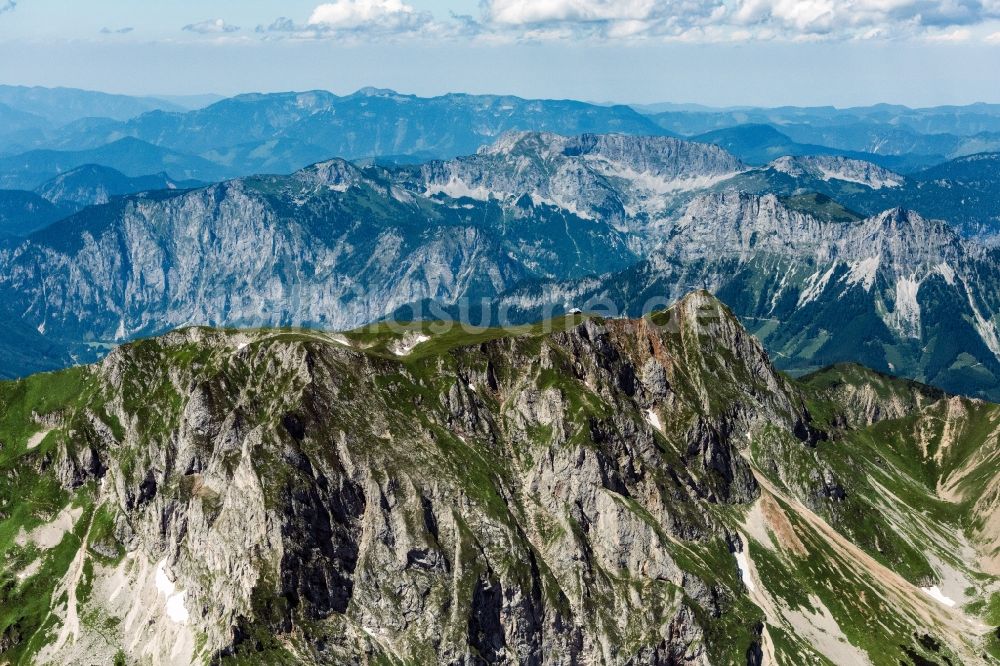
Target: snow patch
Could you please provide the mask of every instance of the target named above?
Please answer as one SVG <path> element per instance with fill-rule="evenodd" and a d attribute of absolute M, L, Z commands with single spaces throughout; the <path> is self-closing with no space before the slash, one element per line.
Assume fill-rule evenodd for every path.
<path fill-rule="evenodd" d="M 956 607 L 956 602 L 942 593 L 938 586 L 931 586 L 933 587 L 920 588 L 922 591 L 942 604 L 949 607 Z"/>
<path fill-rule="evenodd" d="M 155 585 L 157 589 L 165 598 L 165 605 L 167 617 L 174 622 L 178 624 L 186 624 L 189 618 L 189 614 L 184 605 L 185 591 L 176 591 L 176 586 L 168 577 L 165 572 L 166 560 L 162 560 L 158 565 L 155 571 Z"/>

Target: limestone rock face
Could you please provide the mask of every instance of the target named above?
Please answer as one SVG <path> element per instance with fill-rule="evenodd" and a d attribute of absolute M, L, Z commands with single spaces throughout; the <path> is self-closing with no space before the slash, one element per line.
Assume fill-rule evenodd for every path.
<path fill-rule="evenodd" d="M 379 319 L 407 305 L 427 301 L 450 305 L 462 298 L 490 298 L 527 279 L 576 278 L 630 265 L 641 255 L 652 229 L 669 219 L 668 205 L 681 195 L 737 173 L 743 165 L 719 148 L 670 138 L 588 134 L 576 137 L 517 132 L 503 135 L 494 146 L 474 156 L 409 168 L 360 167 L 339 159 L 326 160 L 288 176 L 252 176 L 191 190 L 166 190 L 108 199 L 32 237 L 0 248 L 0 305 L 18 314 L 26 326 L 85 359 L 97 357 L 89 341 L 115 343 L 189 324 L 236 326 L 314 325 L 336 330 L 352 328 Z"/>
<path fill-rule="evenodd" d="M 635 316 L 659 302 L 680 297 L 695 286 L 707 289 L 726 302 L 750 329 L 759 335 L 779 366 L 800 374 L 838 362 L 856 362 L 888 374 L 906 376 L 959 392 L 1000 400 L 1000 331 L 997 327 L 996 254 L 962 237 L 948 224 L 897 208 L 864 219 L 834 220 L 790 207 L 776 196 L 723 191 L 695 196 L 687 203 L 658 246 L 650 250 L 644 260 L 624 270 L 581 281 L 554 281 L 517 287 L 499 296 L 500 306 L 517 318 L 531 319 L 552 304 L 571 303 L 580 308 L 598 308 L 609 302 Z M 967 356 L 975 359 L 976 371 L 966 369 Z M 921 350 L 934 349 L 929 357 Z"/>

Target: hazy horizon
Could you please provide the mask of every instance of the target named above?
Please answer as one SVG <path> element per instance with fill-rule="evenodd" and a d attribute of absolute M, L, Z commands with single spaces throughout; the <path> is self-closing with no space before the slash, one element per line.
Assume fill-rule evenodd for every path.
<path fill-rule="evenodd" d="M 343 94 L 370 85 L 425 96 L 454 92 L 511 94 L 527 98 L 562 98 L 633 104 L 687 103 L 718 107 L 832 106 L 846 107 L 888 103 L 918 107 L 1000 101 L 1000 7 L 992 2 L 927 3 L 921 0 L 894 0 L 891 8 L 875 0 L 848 0 L 789 3 L 776 0 L 692 0 L 682 4 L 651 0 L 548 0 L 534 3 L 521 0 L 339 0 L 331 3 L 216 0 L 199 3 L 185 0 L 160 6 L 105 0 L 83 5 L 62 0 L 0 0 L 0 80 L 8 84 L 70 87 L 133 95 L 237 94 L 243 92 L 324 89 Z"/>
<path fill-rule="evenodd" d="M 514 92 L 485 89 L 477 92 L 453 89 L 425 93 L 379 85 L 363 85 L 355 88 L 333 89 L 328 87 L 274 88 L 246 89 L 224 94 L 210 90 L 195 90 L 188 92 L 141 92 L 59 84 L 46 85 L 37 83 L 0 81 L 0 86 L 56 90 L 61 89 L 174 102 L 181 106 L 182 101 L 190 102 L 191 108 L 200 108 L 222 100 L 245 95 L 262 95 L 319 91 L 326 92 L 342 97 L 351 95 L 366 89 L 380 89 L 389 90 L 400 95 L 427 98 L 451 95 L 465 95 L 510 96 L 530 100 L 567 100 L 602 106 L 631 106 L 643 111 L 664 107 L 663 110 L 706 111 L 731 111 L 745 109 L 810 108 L 833 108 L 839 110 L 880 106 L 897 106 L 915 109 L 956 106 L 961 107 L 981 105 L 1000 106 L 1000 101 L 981 99 L 957 103 L 943 102 L 939 104 L 915 104 L 881 99 L 855 104 L 824 103 L 806 104 L 789 103 L 777 104 L 750 104 L 746 103 L 710 104 L 694 99 L 652 99 L 648 101 L 639 101 L 624 99 L 596 99 L 566 96 L 525 95 Z"/>

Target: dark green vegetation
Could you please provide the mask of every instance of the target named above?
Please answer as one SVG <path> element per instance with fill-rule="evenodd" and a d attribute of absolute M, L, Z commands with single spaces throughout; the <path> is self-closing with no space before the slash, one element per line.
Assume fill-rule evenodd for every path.
<path fill-rule="evenodd" d="M 58 220 L 71 214 L 74 210 L 58 203 L 54 203 L 33 192 L 16 190 L 0 190 L 0 236 L 6 237 L 13 236 L 24 236 L 49 225 Z"/>
<path fill-rule="evenodd" d="M 860 221 L 863 216 L 845 207 L 840 203 L 826 195 L 814 192 L 788 196 L 781 199 L 782 203 L 790 210 L 801 212 L 817 219 L 832 222 L 840 222 L 847 223 Z"/>
<path fill-rule="evenodd" d="M 103 655 L 109 663 L 134 663 L 140 656 L 245 663 L 346 663 L 365 655 L 375 663 L 433 663 L 467 659 L 489 662 L 747 663 L 749 654 L 772 654 L 779 664 L 859 663 L 865 653 L 872 663 L 988 664 L 990 625 L 996 622 L 992 519 L 1000 406 L 959 398 L 854 366 L 839 366 L 793 381 L 774 371 L 759 345 L 720 302 L 699 292 L 645 320 L 606 320 L 578 315 L 508 331 L 444 329 L 441 322 L 361 329 L 340 340 L 306 330 L 184 331 L 123 346 L 99 365 L 0 384 L 0 656 L 15 664 Z M 183 624 L 170 618 L 153 572 L 164 565 L 190 616 Z M 952 610 L 916 588 L 934 585 L 959 601 Z M 81 626 L 62 638 L 70 607 Z M 742 551 L 750 567 L 742 575 L 732 551 Z M 71 516 L 63 532 L 52 532 L 61 515 Z"/>

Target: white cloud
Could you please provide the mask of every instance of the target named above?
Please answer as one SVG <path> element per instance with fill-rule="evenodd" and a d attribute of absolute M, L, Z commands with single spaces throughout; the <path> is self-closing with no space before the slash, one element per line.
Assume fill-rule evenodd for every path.
<path fill-rule="evenodd" d="M 132 27 L 125 27 L 117 28 L 103 27 L 100 31 L 101 34 L 127 34 L 133 31 L 135 29 Z"/>
<path fill-rule="evenodd" d="M 494 23 L 516 25 L 571 21 L 593 22 L 598 21 L 642 21 L 650 19 L 657 9 L 657 3 L 653 0 L 494 0 L 487 5 L 488 16 Z"/>
<path fill-rule="evenodd" d="M 221 18 L 217 18 L 186 25 L 183 30 L 200 34 L 222 34 L 235 32 L 240 30 L 239 26 L 228 24 Z"/>
<path fill-rule="evenodd" d="M 400 0 L 337 0 L 333 2 L 321 4 L 314 9 L 305 23 L 300 24 L 287 17 L 278 18 L 268 26 L 257 26 L 257 32 L 311 39 L 335 36 L 350 36 L 372 38 L 385 38 L 399 35 L 419 33 L 428 35 L 454 33 L 467 22 L 469 17 L 454 17 L 450 24 L 436 22 L 430 13 L 418 10 Z"/>
<path fill-rule="evenodd" d="M 335 2 L 319 5 L 313 11 L 307 23 L 313 26 L 320 26 L 334 31 L 367 29 L 380 29 L 394 32 L 411 30 L 431 20 L 430 14 L 421 12 L 399 0 L 338 0 Z"/>
<path fill-rule="evenodd" d="M 4 13 L 12 10 L 16 8 L 17 4 L 16 0 L 3 0 L 0 4 L 0 13 Z"/>
<path fill-rule="evenodd" d="M 986 36 L 983 40 L 989 43 L 995 43 L 1000 44 L 1000 32 L 995 32 Z"/>
<path fill-rule="evenodd" d="M 955 28 L 955 29 L 943 32 L 929 34 L 925 37 L 928 41 L 949 43 L 962 42 L 969 41 L 972 37 L 972 32 L 967 28 Z"/>
<path fill-rule="evenodd" d="M 483 22 L 489 28 L 498 30 L 522 28 L 535 33 L 554 32 L 558 34 L 568 31 L 571 36 L 583 32 L 612 39 L 632 38 L 647 35 L 680 35 L 690 29 L 707 25 L 722 19 L 727 11 L 723 0 L 485 0 Z"/>
<path fill-rule="evenodd" d="M 475 39 L 482 42 L 593 40 L 605 41 L 665 40 L 691 42 L 761 41 L 874 40 L 914 38 L 939 42 L 955 42 L 981 38 L 995 18 L 1000 20 L 1000 0 L 480 0 L 480 17 L 453 15 L 442 20 L 401 0 L 337 0 L 317 5 L 303 23 L 284 17 L 256 30 L 273 38 L 284 37 L 314 39 L 334 36 L 370 40 L 389 39 L 399 36 L 429 39 L 456 38 Z"/>
<path fill-rule="evenodd" d="M 732 18 L 735 23 L 745 25 L 767 25 L 781 29 L 792 35 L 829 35 L 833 37 L 875 37 L 920 35 L 929 30 L 974 25 L 1000 16 L 1000 1 L 996 0 L 736 0 Z"/>

